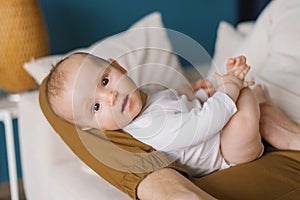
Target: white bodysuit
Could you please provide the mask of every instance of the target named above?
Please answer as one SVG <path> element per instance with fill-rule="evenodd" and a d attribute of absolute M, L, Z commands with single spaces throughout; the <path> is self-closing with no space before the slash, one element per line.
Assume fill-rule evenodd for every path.
<path fill-rule="evenodd" d="M 211 172 L 229 167 L 222 156 L 220 150 L 220 134 L 222 129 L 236 111 L 236 106 L 232 99 L 224 93 L 220 92 L 216 92 L 212 97 L 208 98 L 202 106 L 198 99 L 189 101 L 185 95 L 178 95 L 175 90 L 165 90 L 148 95 L 146 105 L 139 116 L 131 123 L 122 129 L 137 139 L 151 146 L 157 150 L 165 152 L 172 158 L 177 161 L 194 176 L 202 176 Z"/>

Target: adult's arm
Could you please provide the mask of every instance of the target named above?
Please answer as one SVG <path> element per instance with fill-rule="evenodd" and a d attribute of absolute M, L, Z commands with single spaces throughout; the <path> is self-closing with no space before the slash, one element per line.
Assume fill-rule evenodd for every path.
<path fill-rule="evenodd" d="M 139 199 L 144 200 L 162 199 L 167 200 L 185 199 L 194 200 L 198 200 L 202 199 L 209 200 L 216 199 L 210 195 L 192 183 L 192 182 L 177 171 L 171 168 L 163 168 L 165 169 L 158 170 L 153 172 L 144 178 L 138 186 L 137 191 L 137 195 Z"/>

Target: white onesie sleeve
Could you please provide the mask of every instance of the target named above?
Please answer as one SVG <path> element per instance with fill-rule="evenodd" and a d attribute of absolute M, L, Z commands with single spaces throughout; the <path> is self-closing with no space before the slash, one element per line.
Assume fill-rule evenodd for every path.
<path fill-rule="evenodd" d="M 124 128 L 124 130 L 139 140 L 153 147 L 158 150 L 167 151 L 171 151 L 204 142 L 220 132 L 225 125 L 236 111 L 236 106 L 232 99 L 222 92 L 217 92 L 205 102 L 202 107 L 199 103 L 191 108 L 187 108 L 188 101 L 184 95 L 176 99 L 160 98 L 149 105 L 149 107 L 131 124 Z"/>

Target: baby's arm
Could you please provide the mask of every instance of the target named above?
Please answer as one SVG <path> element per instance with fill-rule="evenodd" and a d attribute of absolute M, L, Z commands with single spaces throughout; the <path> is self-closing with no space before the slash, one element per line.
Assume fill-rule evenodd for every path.
<path fill-rule="evenodd" d="M 194 83 L 192 83 L 189 85 L 181 85 L 175 90 L 181 95 L 186 95 L 189 100 L 193 100 L 197 98 L 199 99 L 201 103 L 202 103 L 215 92 L 215 88 L 214 90 L 213 85 L 210 81 L 202 79 L 200 79 Z"/>
<path fill-rule="evenodd" d="M 253 80 L 249 82 L 245 81 L 245 78 L 248 73 L 250 69 L 250 66 L 246 64 L 246 57 L 244 56 L 240 56 L 233 59 L 229 59 L 227 63 L 227 72 L 225 75 L 221 75 L 217 73 L 214 73 L 214 77 L 217 79 L 218 83 L 218 87 L 217 91 L 220 91 L 225 93 L 235 102 L 236 102 L 239 96 L 240 92 L 240 90 L 246 87 L 250 86 L 254 84 Z"/>

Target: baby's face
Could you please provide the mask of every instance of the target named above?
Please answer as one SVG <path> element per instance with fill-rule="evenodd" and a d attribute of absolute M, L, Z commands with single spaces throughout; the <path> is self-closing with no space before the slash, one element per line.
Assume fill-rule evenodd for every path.
<path fill-rule="evenodd" d="M 99 58 L 90 56 L 84 57 L 81 55 L 73 55 L 65 61 L 66 69 L 68 72 L 66 83 L 66 90 L 64 93 L 61 106 L 65 107 L 63 115 L 68 121 L 72 121 L 83 128 L 93 128 L 105 130 L 115 130 L 120 129 L 129 124 L 140 112 L 143 106 L 143 104 L 140 92 L 132 79 L 127 76 L 125 70 L 116 63 L 110 65 L 107 61 L 104 67 L 103 62 L 99 62 Z M 73 66 L 66 66 L 70 64 Z M 66 107 L 70 107 L 67 110 Z"/>

